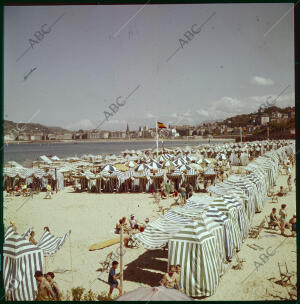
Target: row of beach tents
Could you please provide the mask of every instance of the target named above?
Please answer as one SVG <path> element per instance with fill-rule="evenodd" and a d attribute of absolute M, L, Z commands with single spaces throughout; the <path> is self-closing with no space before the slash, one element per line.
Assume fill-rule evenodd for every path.
<path fill-rule="evenodd" d="M 248 234 L 254 215 L 263 209 L 268 189 L 274 185 L 279 173 L 279 162 L 285 160 L 289 154 L 295 153 L 295 145 L 291 144 L 268 152 L 256 159 L 247 166 L 249 174 L 245 176 L 234 175 L 224 182 L 210 187 L 209 191 L 216 195 L 193 196 L 188 200 L 185 206 L 171 209 L 162 216 L 148 225 L 144 231 L 133 236 L 134 240 L 141 246 L 150 250 L 162 248 L 168 244 L 168 263 L 175 265 L 179 264 L 182 266 L 181 277 L 182 287 L 186 295 L 195 297 L 210 296 L 214 294 L 219 283 L 220 277 L 224 272 L 228 263 L 234 255 L 234 250 L 239 251 Z"/>

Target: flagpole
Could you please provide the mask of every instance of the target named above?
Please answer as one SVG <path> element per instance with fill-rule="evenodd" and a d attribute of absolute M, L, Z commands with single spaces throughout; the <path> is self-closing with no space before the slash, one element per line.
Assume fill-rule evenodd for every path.
<path fill-rule="evenodd" d="M 240 127 L 240 138 L 242 144 L 242 127 Z"/>
<path fill-rule="evenodd" d="M 156 141 L 157 155 L 157 159 L 158 157 L 158 125 L 157 127 L 158 124 L 156 120 Z"/>

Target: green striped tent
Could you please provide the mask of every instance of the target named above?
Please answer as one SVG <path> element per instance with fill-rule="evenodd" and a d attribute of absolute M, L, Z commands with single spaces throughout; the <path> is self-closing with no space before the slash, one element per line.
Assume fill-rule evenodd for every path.
<path fill-rule="evenodd" d="M 204 213 L 204 209 L 200 209 L 180 208 L 175 208 L 174 212 L 182 216 L 187 217 L 192 217 L 191 221 L 196 220 L 204 224 L 206 229 L 216 237 L 216 251 L 218 258 L 218 267 L 220 275 L 224 274 L 226 268 L 225 264 L 226 262 L 225 241 L 224 237 L 225 235 L 225 231 L 223 226 L 222 226 L 211 218 L 207 217 Z"/>
<path fill-rule="evenodd" d="M 242 241 L 242 236 L 241 231 L 239 227 L 238 220 L 238 216 L 237 211 L 235 206 L 222 197 L 219 197 L 214 200 L 211 204 L 211 206 L 215 207 L 220 211 L 224 213 L 231 221 L 232 225 L 231 225 L 233 240 L 234 249 L 235 247 L 238 251 L 241 249 Z"/>
<path fill-rule="evenodd" d="M 216 252 L 216 237 L 211 234 L 206 228 L 204 224 L 197 221 L 194 221 L 187 225 L 169 241 L 168 259 L 169 265 L 175 265 L 180 264 L 182 267 L 181 275 L 180 279 L 184 293 L 190 296 L 198 297 L 205 296 L 210 296 L 214 294 L 219 283 L 218 256 Z"/>

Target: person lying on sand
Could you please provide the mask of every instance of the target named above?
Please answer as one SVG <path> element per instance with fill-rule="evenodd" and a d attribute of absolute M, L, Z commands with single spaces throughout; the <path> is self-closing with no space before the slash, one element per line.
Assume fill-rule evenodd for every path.
<path fill-rule="evenodd" d="M 33 230 L 30 234 L 29 242 L 30 242 L 35 245 L 39 244 L 38 243 L 34 238 L 35 233 Z"/>

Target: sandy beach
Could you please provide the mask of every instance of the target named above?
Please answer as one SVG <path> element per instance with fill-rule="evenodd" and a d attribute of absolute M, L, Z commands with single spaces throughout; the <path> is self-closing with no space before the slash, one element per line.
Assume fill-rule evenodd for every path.
<path fill-rule="evenodd" d="M 18 232 L 23 233 L 30 227 L 34 227 L 37 241 L 42 236 L 44 226 L 48 226 L 54 235 L 61 236 L 71 229 L 71 237 L 53 257 L 47 258 L 46 265 L 46 271 L 66 272 L 56 274 L 56 280 L 64 293 L 74 287 L 80 286 L 98 293 L 108 292 L 107 273 L 99 273 L 100 264 L 111 251 L 117 252 L 118 244 L 101 250 L 91 252 L 87 248 L 94 243 L 115 238 L 114 229 L 116 222 L 123 216 L 129 217 L 132 212 L 138 221 L 143 222 L 147 216 L 151 221 L 159 217 L 158 207 L 154 202 L 152 195 L 148 193 L 126 193 L 110 194 L 74 193 L 72 187 L 68 187 L 55 194 L 51 200 L 44 199 L 45 193 L 41 193 L 31 198 L 17 197 L 5 199 L 4 218 L 6 227 L 11 219 L 16 222 Z M 286 262 L 290 272 L 296 272 L 296 238 L 280 236 L 280 231 L 263 229 L 258 239 L 247 238 L 237 256 L 245 261 L 241 270 L 235 270 L 231 267 L 237 263 L 234 257 L 226 272 L 221 279 L 216 294 L 205 300 L 272 300 L 287 297 L 287 289 L 275 283 L 280 279 L 278 267 L 278 262 L 282 263 Z M 142 285 L 157 286 L 167 268 L 167 251 L 158 250 L 148 251 L 143 248 L 134 249 L 128 248 L 124 256 L 124 291 L 128 292 Z M 271 203 L 269 198 L 262 212 L 255 215 L 252 226 L 258 225 L 270 213 L 273 206 L 279 211 L 281 203 L 287 204 L 288 220 L 296 211 L 296 191 L 293 183 L 293 191 L 286 196 L 279 198 L 278 203 Z M 275 193 L 281 185 L 287 187 L 287 175 L 279 175 L 275 189 Z M 159 203 L 164 207 L 168 207 L 175 201 L 171 197 Z M 255 250 L 246 246 L 254 243 L 264 249 Z M 292 172 L 292 180 L 295 179 L 295 167 Z M 114 291 L 113 296 L 117 296 L 118 292 Z M 292 233 L 287 231 L 288 236 Z M 196 192 L 197 196 L 202 195 Z M 261 256 L 265 262 L 261 261 Z"/>

